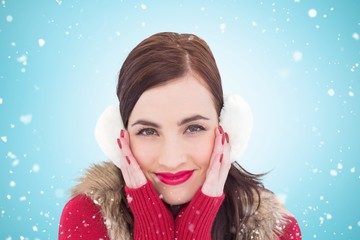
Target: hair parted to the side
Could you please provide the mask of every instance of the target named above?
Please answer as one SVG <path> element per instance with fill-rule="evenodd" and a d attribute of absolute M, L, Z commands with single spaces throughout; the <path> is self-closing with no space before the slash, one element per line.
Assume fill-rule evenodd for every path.
<path fill-rule="evenodd" d="M 220 76 L 213 54 L 205 41 L 192 34 L 181 34 L 169 32 L 165 32 L 156 34 L 144 40 L 130 52 L 120 71 L 118 79 L 117 94 L 120 104 L 120 112 L 125 128 L 127 128 L 129 118 L 133 108 L 143 92 L 153 87 L 183 76 L 188 73 L 195 74 L 205 81 L 205 84 L 209 89 L 213 96 L 216 109 L 219 116 L 223 103 L 223 95 Z"/>
<path fill-rule="evenodd" d="M 183 76 L 188 73 L 194 74 L 202 79 L 212 95 L 215 107 L 219 116 L 223 105 L 223 93 L 220 74 L 217 67 L 215 59 L 209 47 L 205 41 L 193 34 L 182 34 L 170 32 L 163 32 L 151 36 L 140 43 L 131 51 L 123 64 L 118 77 L 117 94 L 120 104 L 120 113 L 125 128 L 127 128 L 129 117 L 136 103 L 140 97 L 146 90 Z M 254 214 L 260 204 L 258 187 L 262 187 L 260 179 L 263 175 L 258 175 L 252 174 L 243 169 L 237 162 L 233 162 L 224 189 L 225 199 L 217 215 L 212 228 L 212 239 L 251 239 L 248 234 L 238 235 L 243 232 L 241 229 L 251 215 Z M 128 224 L 130 231 L 133 231 L 133 219 L 130 211 L 126 204 L 122 204 L 120 207 Z"/>

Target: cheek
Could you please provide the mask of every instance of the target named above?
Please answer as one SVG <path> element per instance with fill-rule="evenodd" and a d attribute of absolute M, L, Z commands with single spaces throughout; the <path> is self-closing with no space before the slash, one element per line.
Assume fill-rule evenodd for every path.
<path fill-rule="evenodd" d="M 192 150 L 193 160 L 196 161 L 196 164 L 207 168 L 210 162 L 210 161 L 214 146 L 214 137 L 209 136 L 205 136 L 202 138 L 192 142 Z"/>
<path fill-rule="evenodd" d="M 157 150 L 153 143 L 152 143 L 148 141 L 141 141 L 134 139 L 133 141 L 130 137 L 130 147 L 133 155 L 136 160 L 142 169 L 146 169 L 150 166 L 152 165 L 154 159 L 156 159 L 157 155 Z"/>

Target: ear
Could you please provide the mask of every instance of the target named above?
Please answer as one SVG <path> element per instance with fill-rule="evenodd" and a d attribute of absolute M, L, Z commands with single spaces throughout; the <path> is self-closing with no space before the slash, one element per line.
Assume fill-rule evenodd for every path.
<path fill-rule="evenodd" d="M 114 164 L 120 168 L 121 152 L 117 143 L 117 140 L 120 136 L 120 130 L 124 128 L 122 120 L 120 115 L 119 106 L 112 105 L 107 107 L 103 113 L 100 116 L 96 124 L 95 131 L 95 137 L 97 142 L 102 150 L 105 154 L 107 158 L 111 160 Z"/>
<path fill-rule="evenodd" d="M 247 146 L 250 137 L 253 124 L 253 119 L 251 109 L 250 107 L 244 99 L 238 95 L 229 95 L 224 97 L 224 105 L 220 115 L 220 123 L 224 130 L 228 133 L 231 145 L 231 151 L 230 156 L 232 163 L 240 158 Z"/>

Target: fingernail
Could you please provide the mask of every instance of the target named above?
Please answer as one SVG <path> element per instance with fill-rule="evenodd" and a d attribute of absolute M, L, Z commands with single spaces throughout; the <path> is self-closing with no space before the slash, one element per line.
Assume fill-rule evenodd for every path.
<path fill-rule="evenodd" d="M 225 134 L 222 134 L 222 140 L 221 141 L 222 145 L 224 145 L 225 139 Z"/>
<path fill-rule="evenodd" d="M 220 160 L 219 160 L 221 164 L 223 159 L 223 154 L 220 155 Z"/>
<path fill-rule="evenodd" d="M 120 149 L 122 149 L 122 147 L 121 142 L 119 138 L 117 138 L 117 142 Z"/>
<path fill-rule="evenodd" d="M 219 128 L 219 133 L 222 134 L 224 133 L 222 132 L 224 132 L 222 127 L 219 125 L 218 130 Z"/>
<path fill-rule="evenodd" d="M 121 130 L 120 135 L 122 139 L 124 136 L 124 130 Z"/>
<path fill-rule="evenodd" d="M 126 156 L 126 160 L 130 166 L 131 162 L 128 156 Z"/>
<path fill-rule="evenodd" d="M 225 133 L 225 137 L 228 144 L 229 142 L 229 137 L 228 133 Z"/>

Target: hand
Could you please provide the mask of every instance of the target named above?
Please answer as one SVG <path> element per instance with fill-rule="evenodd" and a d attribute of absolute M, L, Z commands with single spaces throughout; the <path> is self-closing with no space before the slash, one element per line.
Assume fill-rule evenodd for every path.
<path fill-rule="evenodd" d="M 224 187 L 231 165 L 230 158 L 230 152 L 231 146 L 230 146 L 228 134 L 219 126 L 215 131 L 215 142 L 213 152 L 211 158 L 205 181 L 202 187 L 202 191 L 205 195 L 213 197 L 222 196 Z"/>
<path fill-rule="evenodd" d="M 118 145 L 121 150 L 122 156 L 119 165 L 126 185 L 125 190 L 128 203 L 134 217 L 134 240 L 140 240 L 159 239 L 159 237 L 162 239 L 170 240 L 174 239 L 174 220 L 171 212 L 165 205 L 154 188 L 151 182 L 146 179 L 131 151 L 129 143 L 129 135 L 127 131 L 121 129 L 120 138 L 117 139 Z"/>
<path fill-rule="evenodd" d="M 117 140 L 117 142 L 122 154 L 120 165 L 120 168 L 125 181 L 126 186 L 130 188 L 138 188 L 146 184 L 147 181 L 144 174 L 141 169 L 133 155 L 130 148 L 129 141 L 129 135 L 127 131 L 125 130 L 121 130 L 120 135 L 120 136 Z"/>

